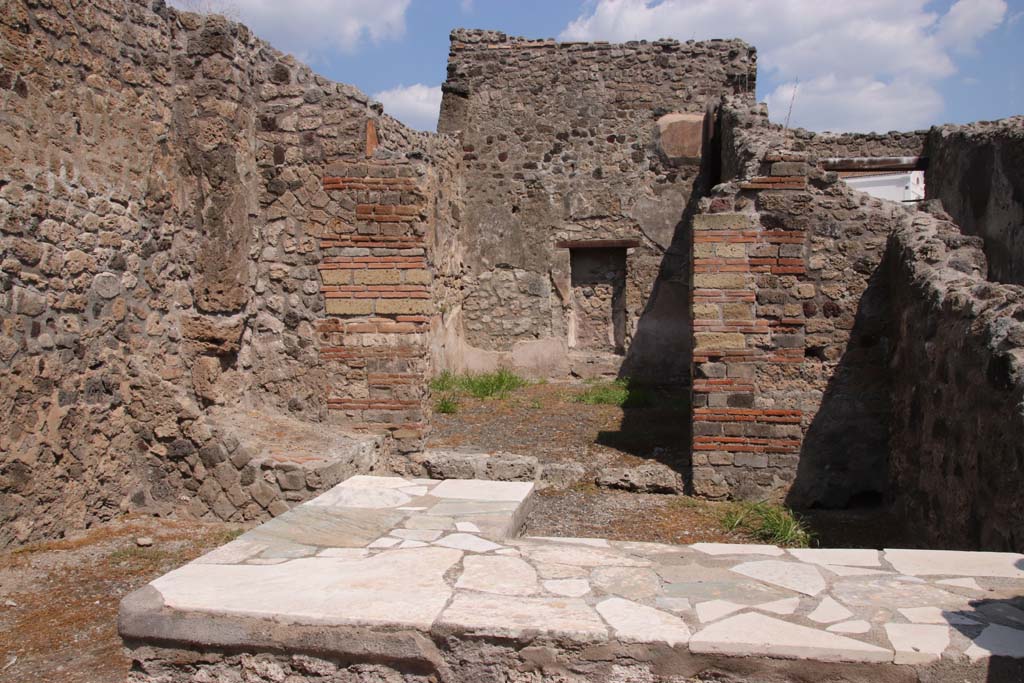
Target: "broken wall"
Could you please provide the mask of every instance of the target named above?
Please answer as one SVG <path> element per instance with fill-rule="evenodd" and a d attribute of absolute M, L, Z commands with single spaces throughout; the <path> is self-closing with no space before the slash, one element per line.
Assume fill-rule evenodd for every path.
<path fill-rule="evenodd" d="M 944 126 L 933 128 L 928 138 L 929 165 L 926 174 L 926 199 L 940 199 L 944 207 L 965 233 L 982 236 L 991 279 L 1012 284 L 1024 284 L 1024 180 L 1020 172 L 1024 165 L 1024 117 L 1019 116 L 994 122 L 982 122 L 959 126 Z"/>
<path fill-rule="evenodd" d="M 454 30 L 438 130 L 458 134 L 462 145 L 464 207 L 451 277 L 459 281 L 462 294 L 447 301 L 444 325 L 436 355 L 444 368 L 477 370 L 505 365 L 538 376 L 626 374 L 642 381 L 687 382 L 690 335 L 687 308 L 690 252 L 684 216 L 701 173 L 704 113 L 709 103 L 730 92 L 753 98 L 756 52 L 742 41 L 679 42 L 673 41 L 580 44 L 513 38 L 499 32 Z M 623 345 L 618 355 L 613 348 L 589 349 L 573 332 L 580 307 L 574 304 L 572 253 L 590 248 L 620 249 L 625 260 Z"/>
<path fill-rule="evenodd" d="M 890 238 L 887 272 L 892 282 L 891 292 L 893 348 L 888 366 L 892 376 L 892 410 L 889 467 L 891 494 L 903 517 L 929 547 L 1017 551 L 1024 549 L 1024 520 L 1020 506 L 1020 492 L 1024 486 L 1024 287 L 986 281 L 987 267 L 982 237 L 966 235 L 940 210 L 933 215 L 922 212 L 905 220 Z"/>
<path fill-rule="evenodd" d="M 898 224 L 907 209 L 855 191 L 816 165 L 823 158 L 844 155 L 903 156 L 923 141 L 921 134 L 809 136 L 768 123 L 765 107 L 727 101 L 721 110 L 722 166 L 728 182 L 704 199 L 694 220 L 694 279 L 693 484 L 695 492 L 713 497 L 786 498 L 791 505 L 841 507 L 862 500 L 879 500 L 886 488 L 885 459 L 888 446 L 889 389 L 885 364 L 888 355 L 886 285 L 879 272 L 888 235 Z"/>
<path fill-rule="evenodd" d="M 791 505 L 832 507 L 885 500 L 895 504 L 905 520 L 933 546 L 1018 551 L 1024 541 L 1017 501 L 1021 480 L 1024 377 L 1024 313 L 1019 286 L 987 282 L 986 252 L 1008 255 L 1014 229 L 1017 122 L 948 127 L 906 134 L 825 136 L 796 135 L 768 123 L 765 109 L 728 103 L 722 108 L 723 170 L 737 175 L 702 202 L 695 226 L 693 483 L 697 493 L 755 498 L 784 497 Z M 856 192 L 818 166 L 823 158 L 846 156 L 919 156 L 929 156 L 929 193 L 950 202 L 981 237 L 962 234 L 947 214 L 932 215 Z"/>
<path fill-rule="evenodd" d="M 6 2 L 0 22 L 0 92 L 5 116 L 0 124 L 0 235 L 2 250 L 0 357 L 0 405 L 9 417 L 0 428 L 0 544 L 25 541 L 87 526 L 125 511 L 165 512 L 183 504 L 195 515 L 237 519 L 265 516 L 282 491 L 253 500 L 246 455 L 232 456 L 205 413 L 209 407 L 240 405 L 389 432 L 412 449 L 423 434 L 401 434 L 407 412 L 420 414 L 426 391 L 418 373 L 404 386 L 391 372 L 390 358 L 364 362 L 350 375 L 351 364 L 323 352 L 324 347 L 365 347 L 413 331 L 419 355 L 424 358 L 429 312 L 417 298 L 416 321 L 399 320 L 401 303 L 415 299 L 390 283 L 367 298 L 392 302 L 369 315 L 328 311 L 319 265 L 343 252 L 322 242 L 335 233 L 398 237 L 364 214 L 362 204 L 404 205 L 390 189 L 371 203 L 324 185 L 328 164 L 370 159 L 386 178 L 409 176 L 421 195 L 431 193 L 433 149 L 443 156 L 446 142 L 405 129 L 353 88 L 328 82 L 222 17 L 201 17 L 140 0 L 84 2 Z M 352 317 L 399 328 L 325 339 L 324 327 Z M 360 397 L 390 404 L 373 414 L 331 409 L 333 400 Z M 404 234 L 426 235 L 432 214 L 418 208 L 414 218 L 397 222 Z M 380 263 L 399 258 L 390 245 L 358 248 Z M 375 149 L 368 149 L 367 125 L 380 130 Z M 430 289 L 422 266 L 415 292 Z"/>
<path fill-rule="evenodd" d="M 915 157 L 922 154 L 929 131 L 921 130 L 907 132 L 893 131 L 885 133 L 817 133 L 798 128 L 792 129 L 769 123 L 767 105 L 761 102 L 751 107 L 738 101 L 729 101 L 721 111 L 722 157 L 721 164 L 723 180 L 754 176 L 759 174 L 761 157 L 773 150 L 786 150 L 804 155 L 817 161 L 833 158 L 870 157 Z"/>

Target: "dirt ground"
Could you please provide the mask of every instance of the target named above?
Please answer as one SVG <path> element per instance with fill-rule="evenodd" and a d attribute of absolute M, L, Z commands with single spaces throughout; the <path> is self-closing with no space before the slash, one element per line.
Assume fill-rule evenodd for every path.
<path fill-rule="evenodd" d="M 166 572 L 233 538 L 240 529 L 235 525 L 139 518 L 119 520 L 66 539 L 33 545 L 0 554 L 0 682 L 124 683 L 130 661 L 124 656 L 116 630 L 117 605 L 123 596 Z M 135 541 L 140 537 L 151 537 L 154 545 L 140 548 Z"/>
<path fill-rule="evenodd" d="M 602 468 L 638 465 L 653 459 L 683 472 L 688 463 L 689 415 L 685 396 L 655 393 L 646 404 L 623 407 L 612 405 L 594 405 L 572 401 L 586 385 L 563 383 L 532 384 L 502 399 L 460 398 L 457 412 L 450 415 L 435 414 L 429 448 L 473 448 L 486 452 L 503 451 L 534 456 L 544 462 L 578 462 L 588 469 L 580 483 L 566 490 L 546 490 L 540 494 L 527 524 L 526 534 L 544 536 L 597 536 L 616 539 L 688 544 L 699 541 L 744 542 L 751 540 L 739 532 L 726 533 L 720 525 L 721 505 L 682 496 L 634 493 L 602 489 L 592 485 L 596 475 Z"/>
<path fill-rule="evenodd" d="M 484 452 L 505 451 L 535 456 L 543 462 L 572 461 L 582 463 L 592 471 L 605 467 L 640 464 L 652 458 L 671 466 L 684 467 L 687 463 L 689 416 L 685 395 L 652 394 L 650 405 L 624 408 L 612 405 L 592 405 L 571 400 L 584 389 L 586 385 L 565 383 L 542 383 L 529 385 L 503 398 L 477 399 L 461 396 L 456 414 L 434 414 L 428 448 L 478 448 Z"/>
<path fill-rule="evenodd" d="M 754 542 L 740 531 L 726 532 L 721 523 L 723 504 L 682 496 L 631 493 L 598 488 L 592 484 L 598 471 L 606 467 L 637 465 L 653 459 L 684 473 L 687 469 L 690 419 L 686 396 L 654 394 L 647 406 L 590 405 L 572 400 L 586 385 L 565 383 L 531 384 L 502 399 L 476 399 L 461 396 L 456 414 L 435 414 L 429 447 L 478 449 L 484 452 L 504 451 L 535 456 L 543 462 L 575 461 L 584 464 L 588 470 L 580 484 L 564 491 L 542 491 L 525 530 L 528 535 L 589 536 L 668 543 L 721 542 Z M 818 543 L 824 547 L 915 547 L 899 520 L 883 508 L 868 508 L 849 510 L 813 510 L 800 512 Z"/>

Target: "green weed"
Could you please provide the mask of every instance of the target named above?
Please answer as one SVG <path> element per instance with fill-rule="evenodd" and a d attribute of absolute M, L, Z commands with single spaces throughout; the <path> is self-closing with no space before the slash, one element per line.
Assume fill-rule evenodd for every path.
<path fill-rule="evenodd" d="M 803 521 L 794 513 L 785 507 L 764 502 L 736 503 L 731 505 L 722 516 L 722 525 L 728 531 L 742 530 L 760 542 L 790 547 L 808 547 L 812 540 L 812 535 Z"/>
<path fill-rule="evenodd" d="M 171 553 L 160 549 L 149 547 L 140 547 L 132 545 L 118 549 L 109 554 L 107 560 L 112 564 L 121 564 L 125 563 L 134 564 L 156 564 L 172 556 Z"/>
<path fill-rule="evenodd" d="M 214 544 L 218 546 L 226 544 L 236 539 L 243 534 L 247 529 L 239 527 L 235 528 L 225 529 L 218 532 L 215 536 Z"/>
<path fill-rule="evenodd" d="M 449 392 L 458 389 L 458 377 L 449 371 L 445 370 L 430 381 L 430 389 L 435 392 Z"/>
<path fill-rule="evenodd" d="M 463 393 L 480 399 L 494 397 L 503 398 L 513 391 L 528 385 L 528 381 L 510 370 L 502 368 L 494 372 L 480 373 L 469 373 L 457 375 L 448 371 L 443 372 L 433 379 L 430 384 L 432 391 L 442 393 Z"/>
<path fill-rule="evenodd" d="M 519 389 L 527 385 L 526 380 L 507 369 L 501 369 L 495 372 L 474 374 L 468 374 L 461 377 L 460 388 L 467 393 L 476 398 L 505 397 L 512 391 Z"/>
<path fill-rule="evenodd" d="M 442 414 L 455 414 L 458 409 L 458 403 L 457 399 L 450 395 L 445 394 L 438 398 L 434 405 L 435 412 Z"/>
<path fill-rule="evenodd" d="M 612 381 L 606 381 L 594 382 L 573 397 L 574 402 L 596 405 L 614 405 L 629 408 L 644 407 L 652 404 L 652 395 L 649 389 L 632 383 L 626 378 L 622 378 Z"/>

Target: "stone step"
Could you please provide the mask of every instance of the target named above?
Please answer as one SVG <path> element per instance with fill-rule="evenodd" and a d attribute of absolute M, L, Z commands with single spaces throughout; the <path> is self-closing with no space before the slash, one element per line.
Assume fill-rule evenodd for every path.
<path fill-rule="evenodd" d="M 311 680 L 311 674 L 339 674 L 338 663 L 374 668 L 375 675 L 425 675 L 452 681 L 481 680 L 483 662 L 500 661 L 511 670 L 524 670 L 536 662 L 538 637 L 544 644 L 544 657 L 599 682 L 657 675 L 682 678 L 692 675 L 686 652 L 714 657 L 716 670 L 783 680 L 817 674 L 853 682 L 901 679 L 983 680 L 991 663 L 998 661 L 1001 680 L 1022 680 L 1024 655 L 1024 554 L 917 550 L 807 549 L 788 551 L 777 546 L 706 543 L 683 546 L 576 538 L 517 538 L 532 500 L 534 483 L 453 479 L 443 480 L 359 475 L 124 598 L 118 627 L 135 660 L 133 681 L 233 679 L 258 664 L 275 680 Z"/>

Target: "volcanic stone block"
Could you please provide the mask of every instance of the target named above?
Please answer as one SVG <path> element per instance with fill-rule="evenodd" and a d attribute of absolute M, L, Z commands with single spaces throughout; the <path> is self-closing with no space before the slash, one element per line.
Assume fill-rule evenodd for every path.
<path fill-rule="evenodd" d="M 372 269 L 368 270 L 358 270 L 354 272 L 354 284 L 398 284 L 401 280 L 401 274 L 399 270 L 385 269 Z"/>
<path fill-rule="evenodd" d="M 352 281 L 352 271 L 347 269 L 325 269 L 320 271 L 323 284 L 327 285 L 350 284 Z"/>
<path fill-rule="evenodd" d="M 374 309 L 374 304 L 373 300 L 361 299 L 328 299 L 325 306 L 327 314 L 334 315 L 364 315 L 372 313 Z"/>
<path fill-rule="evenodd" d="M 186 339 L 198 345 L 202 351 L 218 354 L 230 354 L 238 351 L 245 321 L 244 317 L 239 315 L 227 317 L 196 315 L 188 315 L 181 318 L 179 323 L 182 336 Z"/>
<path fill-rule="evenodd" d="M 380 314 L 407 314 L 432 313 L 432 302 L 428 300 L 418 299 L 394 299 L 392 300 L 381 300 L 377 302 L 377 312 Z"/>
<path fill-rule="evenodd" d="M 740 349 L 745 347 L 745 338 L 743 334 L 739 333 L 695 333 L 695 349 Z"/>
<path fill-rule="evenodd" d="M 405 273 L 405 282 L 408 284 L 429 284 L 431 280 L 430 272 L 426 270 L 407 270 Z"/>
<path fill-rule="evenodd" d="M 744 274 L 730 273 L 701 273 L 694 276 L 694 286 L 698 288 L 721 289 L 741 289 L 747 287 L 747 278 Z"/>
<path fill-rule="evenodd" d="M 720 213 L 718 214 L 698 214 L 693 217 L 693 226 L 695 230 L 741 230 L 750 229 L 757 226 L 757 217 L 755 214 L 737 213 Z"/>

